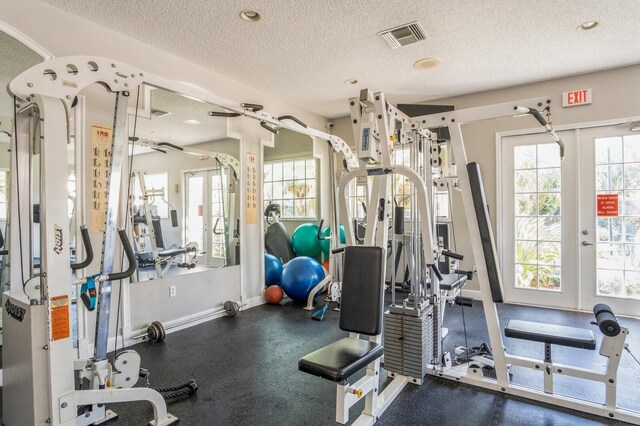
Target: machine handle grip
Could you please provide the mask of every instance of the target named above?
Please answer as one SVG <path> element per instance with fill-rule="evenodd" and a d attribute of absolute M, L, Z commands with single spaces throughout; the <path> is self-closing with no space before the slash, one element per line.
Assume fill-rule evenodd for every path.
<path fill-rule="evenodd" d="M 172 148 L 176 150 L 182 151 L 184 150 L 183 147 L 178 146 L 168 142 L 161 142 L 156 145 L 161 146 L 167 146 Z"/>
<path fill-rule="evenodd" d="M 279 122 L 280 121 L 285 120 L 290 120 L 295 122 L 301 126 L 305 128 L 309 127 L 303 122 L 294 116 L 292 115 L 285 115 L 278 117 Z"/>
<path fill-rule="evenodd" d="M 345 251 L 345 247 L 340 247 L 342 248 L 338 248 L 331 251 L 333 253 L 331 254 L 336 254 L 341 253 Z"/>
<path fill-rule="evenodd" d="M 321 219 L 320 222 L 318 229 L 317 238 L 322 241 L 325 240 L 329 240 L 330 238 L 331 237 L 326 237 L 322 235 L 322 230 L 324 222 L 324 219 Z"/>
<path fill-rule="evenodd" d="M 244 108 L 249 110 L 253 112 L 257 112 L 264 109 L 263 105 L 256 104 L 250 103 L 243 103 L 240 105 Z"/>
<path fill-rule="evenodd" d="M 83 225 L 80 229 L 81 234 L 84 248 L 86 252 L 86 257 L 84 261 L 76 263 L 71 263 L 71 269 L 75 271 L 76 270 L 85 268 L 90 265 L 93 260 L 94 254 L 89 234 L 87 227 Z"/>
<path fill-rule="evenodd" d="M 598 304 L 594 306 L 593 311 L 596 318 L 596 322 L 595 323 L 604 335 L 610 337 L 615 337 L 620 333 L 621 329 L 617 319 L 609 306 L 605 304 Z"/>
<path fill-rule="evenodd" d="M 116 281 L 124 279 L 130 277 L 135 271 L 137 267 L 136 259 L 131 245 L 126 232 L 124 229 L 118 229 L 118 234 L 120 238 L 129 265 L 127 270 L 120 272 L 113 273 L 107 274 L 109 281 Z"/>
<path fill-rule="evenodd" d="M 213 111 L 209 111 L 208 114 L 209 116 L 214 117 L 232 118 L 237 117 L 242 115 L 241 113 L 235 112 L 225 112 Z"/>
<path fill-rule="evenodd" d="M 434 273 L 439 281 L 442 281 L 444 277 L 443 276 L 439 270 L 436 264 L 432 264 L 431 267 Z"/>
<path fill-rule="evenodd" d="M 277 129 L 268 125 L 265 121 L 260 121 L 260 126 L 269 131 L 277 135 L 278 133 Z"/>
<path fill-rule="evenodd" d="M 224 231 L 220 232 L 221 231 L 217 231 L 218 223 L 219 225 L 220 217 L 216 218 L 216 221 L 213 228 L 213 233 L 216 235 L 221 235 L 225 232 Z"/>
<path fill-rule="evenodd" d="M 459 254 L 448 250 L 442 250 L 441 254 L 446 257 L 447 257 L 462 261 L 464 259 L 464 255 Z"/>

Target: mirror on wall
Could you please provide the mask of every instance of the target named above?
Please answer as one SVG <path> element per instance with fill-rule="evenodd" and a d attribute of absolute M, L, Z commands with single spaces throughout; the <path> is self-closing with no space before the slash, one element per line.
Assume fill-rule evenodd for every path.
<path fill-rule="evenodd" d="M 129 202 L 132 221 L 132 237 L 138 261 L 138 280 L 154 279 L 214 268 L 238 265 L 240 248 L 239 222 L 240 208 L 239 163 L 240 149 L 238 139 L 227 138 L 227 120 L 208 116 L 208 112 L 216 107 L 163 89 L 143 86 L 139 97 L 132 93 L 138 104 L 138 115 L 130 117 L 131 186 L 129 192 Z M 145 108 L 140 108 L 140 98 L 147 103 Z"/>
<path fill-rule="evenodd" d="M 316 239 L 317 228 L 313 228 L 322 220 L 320 208 L 320 161 L 314 157 L 313 139 L 309 136 L 285 129 L 279 129 L 279 133 L 275 136 L 274 148 L 264 147 L 264 161 L 262 174 L 264 195 L 263 217 L 265 221 L 265 251 L 286 262 L 299 253 L 321 259 L 320 244 Z M 313 224 L 307 227 L 316 231 L 308 231 L 308 237 L 312 240 L 304 250 L 293 246 L 292 237 L 296 229 L 303 224 Z"/>
<path fill-rule="evenodd" d="M 9 279 L 8 237 L 9 223 L 9 190 L 10 168 L 10 136 L 13 131 L 14 99 L 8 94 L 6 89 L 13 78 L 34 65 L 43 61 L 42 57 L 16 39 L 4 32 L 0 31 L 0 89 L 0 212 L 0 232 L 3 238 L 3 244 L 0 248 L 0 284 L 2 291 L 6 290 Z"/>

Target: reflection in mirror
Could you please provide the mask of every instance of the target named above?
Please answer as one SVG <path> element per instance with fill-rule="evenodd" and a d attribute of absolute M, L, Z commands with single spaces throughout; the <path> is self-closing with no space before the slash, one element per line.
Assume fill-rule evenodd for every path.
<path fill-rule="evenodd" d="M 264 188 L 265 248 L 266 252 L 286 262 L 295 256 L 296 248 L 292 246 L 291 239 L 295 230 L 301 225 L 308 224 L 307 229 L 316 228 L 315 237 L 320 219 L 319 190 L 319 162 L 313 155 L 313 142 L 312 137 L 281 128 L 275 138 L 275 148 L 264 147 L 263 184 Z M 312 241 L 311 250 L 297 250 L 305 255 L 320 259 L 320 245 Z"/>
<path fill-rule="evenodd" d="M 43 60 L 41 57 L 23 44 L 0 30 L 0 153 L 0 232 L 2 236 L 0 250 L 0 289 L 5 292 L 9 279 L 8 238 L 9 222 L 9 190 L 10 156 L 10 136 L 13 132 L 14 101 L 5 90 L 12 79 L 27 69 Z"/>
<path fill-rule="evenodd" d="M 239 265 L 239 153 L 239 140 L 227 138 L 227 121 L 219 118 L 213 119 L 207 114 L 213 106 L 169 91 L 143 86 L 138 102 L 138 115 L 130 117 L 131 180 L 129 202 L 132 221 L 132 239 L 139 264 L 137 280 L 160 278 L 217 267 Z M 141 106 L 140 99 L 147 99 L 145 108 Z"/>

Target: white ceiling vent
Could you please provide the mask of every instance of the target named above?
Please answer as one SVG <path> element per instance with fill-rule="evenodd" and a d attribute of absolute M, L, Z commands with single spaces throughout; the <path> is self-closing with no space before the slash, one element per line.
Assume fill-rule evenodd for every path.
<path fill-rule="evenodd" d="M 157 109 L 152 108 L 151 111 L 151 116 L 154 117 L 163 117 L 168 115 L 172 113 L 165 111 Z"/>
<path fill-rule="evenodd" d="M 379 34 L 390 46 L 393 49 L 415 43 L 427 39 L 427 35 L 424 29 L 420 23 L 416 21 L 415 22 L 409 23 L 380 32 Z"/>

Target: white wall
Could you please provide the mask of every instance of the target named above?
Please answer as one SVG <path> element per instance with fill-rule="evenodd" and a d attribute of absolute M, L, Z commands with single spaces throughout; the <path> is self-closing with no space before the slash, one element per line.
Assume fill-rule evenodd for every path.
<path fill-rule="evenodd" d="M 460 109 L 543 96 L 552 95 L 552 120 L 554 126 L 566 125 L 636 116 L 640 116 L 640 65 L 632 66 L 503 89 L 431 101 L 427 104 L 455 105 L 455 109 Z M 487 199 L 492 216 L 493 228 L 495 233 L 497 212 L 496 197 L 496 132 L 537 128 L 537 122 L 530 117 L 495 120 L 473 123 L 462 127 L 468 161 L 477 161 L 481 167 Z M 471 268 L 474 264 L 461 198 L 454 193 L 453 215 L 459 251 L 466 256 L 462 267 Z M 593 104 L 568 108 L 562 108 L 562 92 L 590 87 L 593 91 Z M 353 137 L 349 116 L 335 120 L 334 133 L 352 143 Z M 470 291 L 478 289 L 477 282 L 471 281 L 467 287 Z M 385 88 L 370 88 L 377 91 Z"/>
<path fill-rule="evenodd" d="M 178 57 L 36 0 L 3 2 L 0 11 L 0 21 L 21 32 L 56 57 L 72 55 L 92 55 L 111 58 L 139 67 L 143 71 L 150 72 L 172 80 L 183 81 L 198 86 L 215 94 L 237 102 L 249 101 L 264 104 L 266 110 L 276 115 L 293 114 L 312 127 L 323 129 L 326 119 L 251 87 L 250 82 L 244 84 Z M 263 224 L 259 217 L 258 224 L 244 224 L 241 234 L 243 239 L 242 275 L 245 283 L 245 297 L 259 300 L 263 290 L 262 268 L 263 256 Z M 231 119 L 230 130 L 243 137 L 243 150 L 240 154 L 242 165 L 247 152 L 255 153 L 261 165 L 262 143 L 272 141 L 272 134 L 260 127 L 257 121 L 245 118 Z M 204 273 L 197 279 L 210 285 L 208 291 L 202 293 L 209 302 L 208 307 L 220 306 L 221 301 L 239 286 L 238 281 L 226 279 L 231 267 L 223 271 L 215 269 Z M 161 311 L 166 307 L 180 305 L 180 310 L 170 310 L 172 318 L 195 313 L 192 305 L 175 303 L 175 299 L 170 300 L 165 288 L 171 283 L 172 279 L 154 281 L 154 309 Z M 150 312 L 145 311 L 148 305 L 148 295 L 132 288 L 130 304 L 132 312 L 145 313 L 138 317 L 131 316 L 131 323 L 127 328 L 135 329 L 156 319 Z M 130 313 L 126 310 L 123 315 L 127 319 Z M 190 281 L 179 285 L 191 285 Z M 47 23 L 38 26 L 34 23 Z M 201 305 L 198 309 L 207 309 Z"/>

